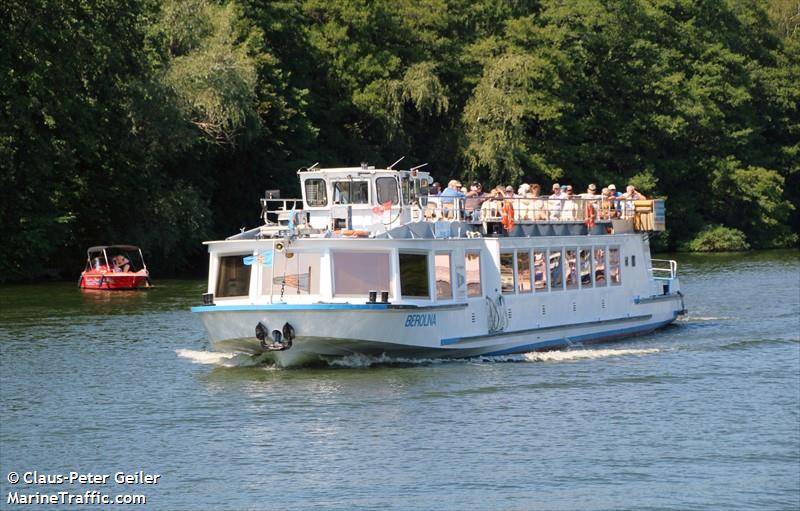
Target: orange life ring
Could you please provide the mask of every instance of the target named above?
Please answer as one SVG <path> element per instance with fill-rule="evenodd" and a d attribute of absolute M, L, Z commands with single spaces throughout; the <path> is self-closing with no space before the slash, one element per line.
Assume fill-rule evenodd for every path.
<path fill-rule="evenodd" d="M 513 206 L 510 201 L 505 201 L 502 211 L 502 218 L 501 222 L 504 228 L 508 232 L 510 232 L 514 225 L 514 210 Z"/>
<path fill-rule="evenodd" d="M 595 219 L 596 213 L 594 205 L 592 202 L 587 202 L 585 209 L 585 223 L 587 227 L 588 232 L 591 232 L 595 224 Z"/>
<path fill-rule="evenodd" d="M 345 230 L 341 229 L 334 231 L 335 233 L 343 236 L 354 237 L 369 237 L 369 231 L 365 230 Z"/>

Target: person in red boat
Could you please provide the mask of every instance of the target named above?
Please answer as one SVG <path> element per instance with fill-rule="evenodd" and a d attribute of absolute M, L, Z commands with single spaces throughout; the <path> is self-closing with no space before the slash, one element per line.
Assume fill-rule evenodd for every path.
<path fill-rule="evenodd" d="M 113 260 L 114 270 L 116 272 L 129 272 L 131 268 L 130 260 L 126 256 L 119 254 L 121 255 L 114 256 Z"/>

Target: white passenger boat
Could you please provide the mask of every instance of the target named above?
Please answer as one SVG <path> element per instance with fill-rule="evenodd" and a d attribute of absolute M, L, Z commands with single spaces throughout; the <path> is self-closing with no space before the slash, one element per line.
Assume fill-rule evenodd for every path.
<path fill-rule="evenodd" d="M 661 200 L 616 204 L 601 203 L 599 199 L 573 199 L 571 203 L 550 199 L 504 199 L 492 203 L 427 196 L 430 175 L 416 167 L 408 170 L 378 169 L 362 164 L 361 168 L 299 169 L 302 199 L 280 199 L 269 193 L 262 201 L 264 225 L 222 240 L 206 242 L 210 254 L 208 289 L 201 306 L 194 307 L 216 348 L 272 358 L 280 366 L 300 365 L 355 354 L 410 358 L 485 356 L 561 348 L 572 344 L 606 341 L 649 332 L 672 322 L 685 311 L 675 261 L 650 259 L 649 235 L 664 228 L 664 204 Z"/>

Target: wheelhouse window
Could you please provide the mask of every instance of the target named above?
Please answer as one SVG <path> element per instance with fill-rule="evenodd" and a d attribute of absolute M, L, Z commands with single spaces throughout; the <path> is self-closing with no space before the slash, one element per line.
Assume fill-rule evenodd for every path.
<path fill-rule="evenodd" d="M 517 251 L 517 289 L 519 293 L 528 293 L 532 292 L 531 280 L 531 276 L 530 253 L 527 251 Z"/>
<path fill-rule="evenodd" d="M 219 298 L 232 297 L 248 296 L 249 292 L 251 271 L 251 265 L 244 265 L 244 258 L 251 254 L 237 254 L 239 255 L 221 256 L 219 259 L 219 268 L 215 296 Z"/>
<path fill-rule="evenodd" d="M 512 294 L 515 292 L 514 269 L 514 256 L 513 252 L 501 252 L 500 259 L 501 292 L 504 294 Z"/>
<path fill-rule="evenodd" d="M 378 204 L 385 204 L 386 202 L 390 202 L 394 205 L 398 204 L 399 202 L 397 182 L 393 177 L 380 177 L 376 179 L 377 199 Z"/>
<path fill-rule="evenodd" d="M 436 289 L 436 296 L 437 300 L 448 300 L 453 298 L 453 294 L 451 276 L 451 258 L 450 253 L 436 253 L 434 258 Z"/>
<path fill-rule="evenodd" d="M 566 263 L 565 267 L 566 271 L 566 289 L 576 289 L 578 286 L 578 276 L 577 267 L 578 263 L 577 258 L 577 251 L 574 249 L 569 249 L 565 251 Z"/>
<path fill-rule="evenodd" d="M 607 284 L 606 272 L 605 255 L 605 249 L 602 247 L 594 247 L 595 273 L 595 282 L 597 286 L 606 286 Z"/>
<path fill-rule="evenodd" d="M 334 184 L 334 202 L 337 204 L 368 204 L 368 181 L 349 181 L 339 181 Z"/>
<path fill-rule="evenodd" d="M 266 295 L 281 296 L 285 297 L 295 295 L 319 295 L 321 254 L 317 253 L 303 253 L 281 252 L 274 251 L 272 268 L 265 267 L 262 273 L 262 293 Z"/>
<path fill-rule="evenodd" d="M 542 251 L 534 251 L 534 288 L 538 291 L 547 291 L 547 287 L 548 271 L 546 263 L 546 252 Z"/>
<path fill-rule="evenodd" d="M 608 253 L 609 251 L 609 280 L 612 285 L 621 285 L 620 262 L 620 251 L 618 247 L 610 247 Z"/>
<path fill-rule="evenodd" d="M 428 259 L 427 254 L 411 253 L 401 253 L 399 255 L 399 266 L 401 290 L 401 294 L 402 298 L 413 299 L 429 299 L 430 297 L 428 274 Z"/>
<path fill-rule="evenodd" d="M 476 251 L 467 251 L 465 257 L 465 268 L 466 274 L 467 296 L 470 298 L 482 296 L 481 278 L 480 252 Z"/>
<path fill-rule="evenodd" d="M 390 254 L 386 252 L 356 252 L 332 251 L 334 296 L 338 297 L 345 296 L 368 296 L 369 291 L 385 291 L 390 289 Z"/>
<path fill-rule="evenodd" d="M 305 182 L 305 189 L 306 201 L 309 207 L 323 207 L 328 205 L 326 182 L 322 179 L 307 179 Z"/>
<path fill-rule="evenodd" d="M 593 284 L 592 279 L 592 256 L 590 250 L 582 249 L 580 251 L 580 280 L 582 288 L 591 288 Z"/>
<path fill-rule="evenodd" d="M 551 250 L 549 254 L 550 282 L 551 290 L 561 290 L 563 283 L 562 252 L 559 250 Z"/>

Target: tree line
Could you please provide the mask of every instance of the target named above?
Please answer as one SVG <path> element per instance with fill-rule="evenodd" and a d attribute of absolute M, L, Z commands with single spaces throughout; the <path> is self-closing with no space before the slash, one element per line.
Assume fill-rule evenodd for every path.
<path fill-rule="evenodd" d="M 502 184 L 568 182 L 576 186 L 632 183 L 646 194 L 668 198 L 668 232 L 658 240 L 664 249 L 703 249 L 705 239 L 735 237 L 740 245 L 761 248 L 797 245 L 800 172 L 800 2 L 784 0 L 579 0 L 568 2 L 553 0 L 179 0 L 9 0 L 0 4 L 0 233 L 0 280 L 30 279 L 43 275 L 76 276 L 88 245 L 128 242 L 142 246 L 156 275 L 205 272 L 202 241 L 224 236 L 259 223 L 258 197 L 273 187 L 297 195 L 296 168 L 319 161 L 324 166 L 356 165 L 362 161 L 384 166 L 403 156 L 414 164 L 425 162 L 441 182 L 453 177 Z"/>

